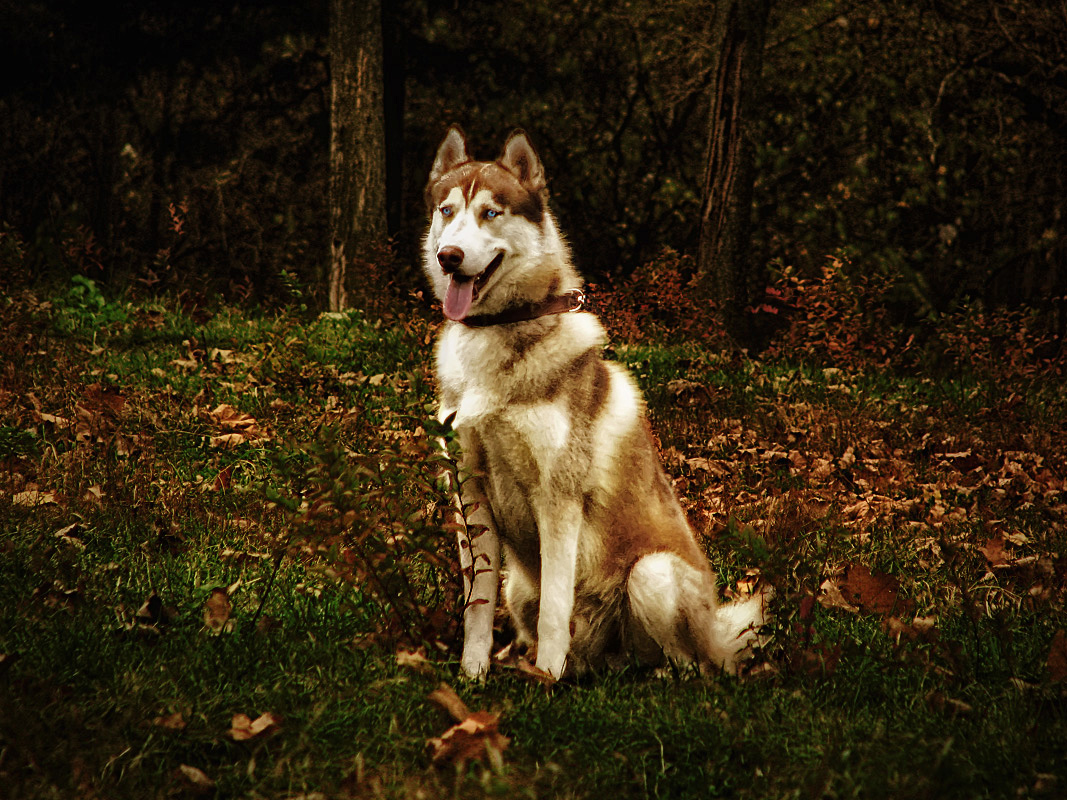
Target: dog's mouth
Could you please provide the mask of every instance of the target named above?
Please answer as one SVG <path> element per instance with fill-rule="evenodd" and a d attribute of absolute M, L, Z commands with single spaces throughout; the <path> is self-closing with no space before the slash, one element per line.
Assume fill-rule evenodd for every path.
<path fill-rule="evenodd" d="M 449 276 L 449 282 L 443 304 L 444 313 L 447 318 L 456 321 L 462 320 L 469 312 L 474 301 L 490 278 L 501 265 L 504 258 L 504 252 L 499 252 L 482 272 L 474 276 L 466 276 L 456 272 Z"/>

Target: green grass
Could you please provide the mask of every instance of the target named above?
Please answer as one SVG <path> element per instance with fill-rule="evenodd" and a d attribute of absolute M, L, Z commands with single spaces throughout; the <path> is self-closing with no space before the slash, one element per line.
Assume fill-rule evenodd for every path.
<path fill-rule="evenodd" d="M 446 613 L 423 631 L 429 660 L 414 667 L 398 666 L 391 605 L 345 557 L 357 544 L 331 514 L 272 505 L 267 496 L 330 498 L 373 538 L 401 532 L 415 544 L 380 567 L 415 581 L 413 600 L 430 614 L 454 595 L 434 562 L 409 560 L 449 549 L 420 444 L 432 395 L 430 325 L 413 312 L 384 323 L 356 315 L 316 318 L 225 309 L 193 319 L 168 301 L 117 303 L 83 282 L 48 306 L 24 296 L 7 301 L 0 383 L 0 792 L 5 799 L 195 797 L 181 766 L 203 770 L 218 797 L 875 798 L 1060 797 L 1067 787 L 1067 693 L 1048 666 L 1052 637 L 1065 627 L 1065 399 L 1056 376 L 1032 376 L 1025 387 L 985 373 L 955 379 L 733 357 L 693 345 L 615 344 L 614 357 L 631 367 L 646 393 L 666 464 L 713 561 L 730 584 L 755 567 L 776 587 L 776 621 L 758 673 L 742 680 L 627 669 L 546 688 L 501 665 L 479 686 L 459 678 L 455 621 Z M 432 765 L 427 743 L 454 722 L 427 698 L 441 682 L 453 686 L 471 709 L 496 712 L 509 743 L 502 764 Z M 826 598 L 858 565 L 894 579 L 897 611 L 851 610 Z M 229 450 L 211 443 L 224 430 L 212 412 L 223 403 L 254 419 L 260 435 Z M 229 733 L 233 716 L 269 713 L 283 720 L 275 734 L 238 742 Z M 218 587 L 228 588 L 232 611 L 222 633 L 205 624 L 205 603 Z M 933 617 L 934 632 L 897 639 L 887 625 Z M 1008 537 L 1006 560 L 991 568 L 981 550 L 996 536 Z M 700 387 L 679 393 L 667 387 L 677 377 Z M 158 723 L 178 711 L 184 724 L 175 730 Z M 164 613 L 141 610 L 154 594 Z"/>

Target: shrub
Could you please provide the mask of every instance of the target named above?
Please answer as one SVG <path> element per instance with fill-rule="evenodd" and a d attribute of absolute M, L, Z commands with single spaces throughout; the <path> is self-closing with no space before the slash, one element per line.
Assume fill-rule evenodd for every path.
<path fill-rule="evenodd" d="M 459 480 L 455 458 L 458 446 L 450 427 L 429 421 L 413 432 L 395 431 L 395 440 L 368 454 L 354 453 L 345 446 L 338 428 L 322 428 L 316 441 L 285 449 L 275 457 L 279 472 L 288 483 L 283 491 L 268 487 L 267 498 L 280 506 L 289 517 L 289 536 L 276 554 L 307 562 L 323 575 L 353 587 L 377 618 L 374 635 L 390 644 L 448 646 L 458 628 L 459 592 L 458 570 L 454 562 L 454 538 L 456 509 L 446 486 L 446 476 Z M 446 444 L 443 449 L 434 444 L 431 437 Z"/>

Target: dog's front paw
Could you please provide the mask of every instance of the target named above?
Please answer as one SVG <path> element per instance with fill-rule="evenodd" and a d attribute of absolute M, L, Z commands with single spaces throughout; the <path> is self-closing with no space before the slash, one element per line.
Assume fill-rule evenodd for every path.
<path fill-rule="evenodd" d="M 554 652 L 544 647 L 538 649 L 535 665 L 537 669 L 545 673 L 555 680 L 559 680 L 563 675 L 567 661 L 567 650 L 559 650 Z"/>
<path fill-rule="evenodd" d="M 480 655 L 476 656 L 464 652 L 461 662 L 461 668 L 466 677 L 472 680 L 479 681 L 484 681 L 489 669 L 489 660 L 488 656 L 482 657 Z"/>

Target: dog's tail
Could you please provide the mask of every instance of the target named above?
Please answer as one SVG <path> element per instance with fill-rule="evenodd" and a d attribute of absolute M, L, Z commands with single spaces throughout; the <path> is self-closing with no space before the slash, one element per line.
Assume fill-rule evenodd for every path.
<path fill-rule="evenodd" d="M 724 670 L 735 675 L 739 665 L 757 642 L 760 628 L 765 622 L 765 597 L 757 593 L 747 599 L 719 604 L 714 579 L 708 571 L 695 568 L 673 553 L 660 552 L 643 556 L 632 568 L 627 586 L 631 617 L 669 660 L 680 662 L 697 663 L 701 670 Z"/>

